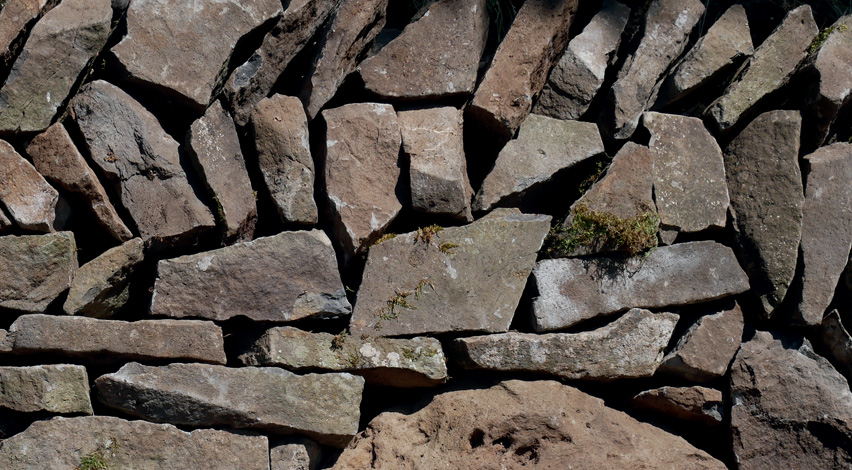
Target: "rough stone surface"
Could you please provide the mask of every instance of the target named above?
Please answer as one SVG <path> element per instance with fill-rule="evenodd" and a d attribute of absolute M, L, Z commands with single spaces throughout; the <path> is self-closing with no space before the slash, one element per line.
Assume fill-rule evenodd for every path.
<path fill-rule="evenodd" d="M 110 468 L 123 469 L 154 469 L 158 468 L 212 470 L 227 468 L 238 468 L 242 470 L 269 470 L 269 454 L 267 437 L 261 436 L 240 435 L 218 430 L 206 429 L 184 432 L 171 425 L 126 420 L 113 417 L 97 416 L 95 417 L 59 418 L 33 423 L 26 431 L 0 442 L 0 466 L 12 469 L 69 469 L 78 468 L 83 457 L 99 451 Z"/>
<path fill-rule="evenodd" d="M 109 0 L 66 0 L 45 14 L 32 30 L 5 83 L 0 90 L 0 133 L 37 132 L 45 130 L 50 124 L 63 102 L 68 98 L 77 79 L 105 44 L 109 34 L 112 11 Z"/>
<path fill-rule="evenodd" d="M 28 367 L 0 367 L 0 408 L 21 412 L 45 412 L 59 414 L 93 414 L 89 391 L 88 376 L 84 367 L 75 365 L 40 365 Z"/>
<path fill-rule="evenodd" d="M 722 391 L 699 386 L 687 387 L 674 387 L 666 386 L 659 388 L 645 391 L 635 396 L 631 401 L 634 406 L 654 411 L 680 419 L 705 425 L 714 426 L 721 424 L 723 420 L 724 408 Z"/>
<path fill-rule="evenodd" d="M 11 338 L 6 330 L 0 330 L 0 352 L 12 352 L 12 343 Z"/>
<path fill-rule="evenodd" d="M 192 124 L 186 138 L 189 154 L 210 195 L 214 198 L 220 224 L 224 225 L 225 241 L 243 241 L 252 239 L 257 218 L 257 211 L 254 195 L 235 126 L 229 114 L 221 108 L 221 104 L 217 101 L 207 109 L 204 115 Z"/>
<path fill-rule="evenodd" d="M 571 207 L 574 208 L 583 205 L 594 211 L 607 212 L 626 219 L 635 217 L 644 213 L 656 212 L 653 196 L 653 170 L 654 160 L 649 148 L 629 141 L 616 153 L 605 175 L 584 193 Z"/>
<path fill-rule="evenodd" d="M 743 67 L 721 97 L 708 107 L 705 113 L 723 131 L 733 126 L 764 97 L 786 84 L 799 65 L 806 57 L 812 41 L 819 32 L 813 18 L 810 6 L 804 5 L 789 12 L 783 21 L 776 29 L 755 51 L 753 56 Z"/>
<path fill-rule="evenodd" d="M 683 51 L 687 45 L 690 33 L 704 13 L 705 7 L 699 0 L 655 0 L 650 6 L 646 15 L 643 34 L 637 50 L 627 58 L 608 96 L 608 100 L 601 118 L 601 127 L 604 132 L 617 139 L 628 139 L 637 127 L 642 114 L 654 100 L 655 85 L 669 66 Z"/>
<path fill-rule="evenodd" d="M 473 118 L 479 121 L 504 141 L 508 141 L 528 115 L 532 107 L 534 97 L 539 94 L 546 81 L 548 72 L 559 59 L 567 44 L 569 29 L 577 8 L 578 0 L 531 0 L 523 4 L 505 37 L 500 44 L 488 70 L 478 87 L 468 110 Z"/>
<path fill-rule="evenodd" d="M 410 169 L 411 201 L 412 207 L 416 210 L 432 214 L 449 216 L 469 222 L 473 220 L 470 205 L 473 193 L 468 177 L 464 150 L 462 113 L 451 106 L 399 112 L 398 116 L 402 138 L 403 149 L 409 158 Z"/>
<path fill-rule="evenodd" d="M 447 380 L 446 360 L 440 342 L 434 338 L 420 337 L 408 339 L 373 338 L 348 335 L 335 336 L 329 333 L 312 333 L 289 327 L 277 327 L 266 331 L 240 358 L 244 364 L 254 366 L 277 366 L 296 371 L 315 370 L 327 370 L 352 373 L 363 376 L 368 383 L 398 387 L 417 387 L 439 385 Z"/>
<path fill-rule="evenodd" d="M 760 115 L 733 140 L 725 150 L 725 165 L 739 251 L 754 291 L 760 298 L 765 315 L 769 316 L 784 298 L 795 273 L 798 251 L 802 230 L 802 209 L 804 198 L 802 179 L 798 161 L 801 121 L 798 111 L 772 111 Z"/>
<path fill-rule="evenodd" d="M 31 158 L 38 172 L 53 183 L 67 191 L 79 194 L 83 200 L 87 202 L 98 223 L 113 237 L 121 241 L 126 241 L 132 238 L 133 234 L 120 218 L 99 180 L 78 150 L 62 123 L 55 123 L 44 132 L 38 135 L 27 145 L 26 152 Z"/>
<path fill-rule="evenodd" d="M 214 228 L 215 222 L 210 211 L 195 195 L 180 161 L 177 142 L 164 131 L 155 117 L 141 105 L 120 89 L 104 81 L 96 81 L 85 85 L 73 102 L 73 111 L 92 160 L 97 164 L 111 183 L 115 185 L 123 205 L 133 219 L 142 239 L 151 239 L 164 244 L 183 244 L 191 242 L 196 234 Z"/>
<path fill-rule="evenodd" d="M 820 331 L 822 344 L 827 351 L 828 356 L 832 359 L 833 364 L 837 366 L 839 370 L 848 380 L 852 380 L 852 337 L 842 323 L 839 314 L 837 310 L 833 310 L 830 314 L 826 315 L 822 323 Z"/>
<path fill-rule="evenodd" d="M 5 213 L 2 207 L 2 204 L 0 204 L 0 234 L 5 232 L 12 228 L 14 224 Z"/>
<path fill-rule="evenodd" d="M 38 172 L 33 165 L 16 152 L 14 148 L 7 142 L 0 140 L 0 166 L 3 170 L 0 174 L 0 202 L 6 209 L 19 227 L 28 230 L 43 232 L 50 232 L 54 230 L 58 193 Z"/>
<path fill-rule="evenodd" d="M 325 187 L 337 238 L 347 253 L 351 255 L 362 252 L 381 235 L 402 209 L 402 198 L 397 187 L 401 176 L 401 163 L 399 159 L 401 140 L 400 126 L 393 107 L 386 104 L 356 103 L 325 111 L 321 113 L 327 125 L 325 140 Z"/>
<path fill-rule="evenodd" d="M 206 252 L 160 261 L 151 308 L 152 315 L 163 315 L 177 318 L 194 317 L 222 320 L 238 316 L 261 321 L 287 321 L 310 317 L 344 315 L 352 312 L 340 278 L 332 244 L 325 233 L 319 230 L 286 232 Z M 200 292 L 206 293 L 205 297 L 199 297 Z"/>
<path fill-rule="evenodd" d="M 99 318 L 108 318 L 112 316 L 127 303 L 129 296 L 131 275 L 137 264 L 143 260 L 144 244 L 140 238 L 135 238 L 117 247 L 108 250 L 96 258 L 82 266 L 77 272 L 71 284 L 69 292 L 63 307 L 64 312 L 73 315 L 81 315 Z"/>
<path fill-rule="evenodd" d="M 27 312 L 41 312 L 62 293 L 69 288 L 78 267 L 76 243 L 72 232 L 60 232 L 56 234 L 24 236 L 8 236 L 0 237 L 0 307 Z"/>
<path fill-rule="evenodd" d="M 603 401 L 555 381 L 505 381 L 489 389 L 455 391 L 438 395 L 426 406 L 412 413 L 386 412 L 373 419 L 344 452 L 333 468 L 337 470 L 353 469 L 486 468 L 513 470 L 534 466 L 542 468 L 565 468 L 566 461 L 576 468 L 636 468 L 725 469 L 723 464 L 685 441 L 658 428 L 635 420 L 622 412 L 606 407 Z"/>
<path fill-rule="evenodd" d="M 630 8 L 614 0 L 606 0 L 603 6 L 579 35 L 572 39 L 554 68 L 550 72 L 547 81 L 532 110 L 534 113 L 567 120 L 577 119 L 584 114 L 603 83 L 606 70 L 619 46 L 622 33 L 629 19 Z"/>
<path fill-rule="evenodd" d="M 111 51 L 128 73 L 131 80 L 143 83 L 178 96 L 188 104 L 202 110 L 207 107 L 216 88 L 224 80 L 229 60 L 239 39 L 278 17 L 282 12 L 282 4 L 277 0 L 257 0 L 247 1 L 225 0 L 196 0 L 189 2 L 172 2 L 164 0 L 133 0 L 127 11 L 127 34 Z"/>
<path fill-rule="evenodd" d="M 374 246 L 370 250 L 350 328 L 352 335 L 390 336 L 462 331 L 504 332 L 508 330 L 539 249 L 550 227 L 550 216 L 521 214 L 517 209 L 499 209 L 467 226 L 446 228 L 434 234 L 429 229 L 403 234 Z"/>
<path fill-rule="evenodd" d="M 320 446 L 311 440 L 294 438 L 270 447 L 270 470 L 316 470 L 319 466 L 321 455 L 321 450 Z"/>
<path fill-rule="evenodd" d="M 25 35 L 29 28 L 38 18 L 48 4 L 48 0 L 7 0 L 0 12 L 0 66 L 4 67 L 8 65 L 12 57 L 14 47 L 17 40 Z"/>
<path fill-rule="evenodd" d="M 708 240 L 657 248 L 643 259 L 631 259 L 621 263 L 607 258 L 589 259 L 554 259 L 540 261 L 533 271 L 539 295 L 533 302 L 534 328 L 538 331 L 548 331 L 567 327 L 584 320 L 625 310 L 632 307 L 655 308 L 698 303 L 741 293 L 749 289 L 748 278 L 739 266 L 732 249 Z"/>
<path fill-rule="evenodd" d="M 121 363 L 130 360 L 161 360 L 210 362 L 224 364 L 226 360 L 221 329 L 211 322 L 183 320 L 144 320 L 133 322 L 110 320 L 101 320 L 80 316 L 68 317 L 36 314 L 19 316 L 8 330 L 13 353 L 20 354 L 47 353 L 70 357 L 80 357 L 94 362 Z"/>
<path fill-rule="evenodd" d="M 484 181 L 473 202 L 473 209 L 478 211 L 490 209 L 507 199 L 519 197 L 538 186 L 549 182 L 555 174 L 604 151 L 604 147 L 597 126 L 593 123 L 562 120 L 531 114 L 521 126 L 517 138 L 509 142 L 500 153 L 492 169 Z"/>
<path fill-rule="evenodd" d="M 454 341 L 458 359 L 466 368 L 516 372 L 536 372 L 545 373 L 568 379 L 610 380 L 628 378 L 652 377 L 663 358 L 664 350 L 671 337 L 679 316 L 671 313 L 652 313 L 648 310 L 632 309 L 609 325 L 590 331 L 568 334 L 562 333 L 540 334 L 509 333 L 463 338 Z"/>
<path fill-rule="evenodd" d="M 344 373 L 297 375 L 283 369 L 246 367 L 238 368 L 200 364 L 173 364 L 159 367 L 128 363 L 115 373 L 102 376 L 95 381 L 100 400 L 106 405 L 149 420 L 192 426 L 227 426 L 259 429 L 282 434 L 301 433 L 323 444 L 341 447 L 347 444 L 358 428 L 359 408 L 365 379 Z"/>
<path fill-rule="evenodd" d="M 852 398 L 847 381 L 824 359 L 813 352 L 808 344 L 787 346 L 767 332 L 757 332 L 755 338 L 743 344 L 732 366 L 731 381 L 731 429 L 733 437 L 733 449 L 739 468 L 743 470 L 777 468 L 840 469 L 852 465 Z"/>
<path fill-rule="evenodd" d="M 852 98 L 852 70 L 848 65 L 852 60 L 852 15 L 847 15 L 837 20 L 831 27 L 831 32 L 815 54 L 809 57 L 805 67 L 809 82 L 812 86 L 804 109 L 811 124 L 814 133 L 812 145 L 817 146 L 822 145 L 829 133 L 830 127 L 840 111 Z"/>
<path fill-rule="evenodd" d="M 250 122 L 259 164 L 266 188 L 272 198 L 282 223 L 315 224 L 318 220 L 318 212 L 314 197 L 314 185 L 315 171 L 309 143 L 308 126 L 302 104 L 297 98 L 279 95 L 259 101 L 254 111 Z"/>

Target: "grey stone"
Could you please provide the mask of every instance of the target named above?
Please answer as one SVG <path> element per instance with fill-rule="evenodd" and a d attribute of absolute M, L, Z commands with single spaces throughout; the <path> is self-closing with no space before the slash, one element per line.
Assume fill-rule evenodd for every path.
<path fill-rule="evenodd" d="M 828 35 L 817 51 L 809 56 L 803 67 L 807 82 L 811 85 L 803 110 L 806 114 L 806 121 L 811 126 L 808 130 L 814 134 L 808 139 L 810 144 L 814 146 L 822 145 L 827 139 L 830 128 L 841 109 L 849 103 L 852 98 L 852 71 L 847 65 L 852 62 L 852 14 L 840 18 L 830 27 Z"/>
<path fill-rule="evenodd" d="M 826 315 L 819 330 L 821 342 L 828 356 L 839 370 L 848 380 L 852 380 L 852 337 L 842 323 L 837 309 Z"/>
<path fill-rule="evenodd" d="M 648 390 L 640 393 L 631 400 L 632 404 L 637 407 L 650 410 L 682 420 L 688 421 L 707 426 L 716 426 L 722 423 L 725 410 L 721 391 L 700 386 L 688 387 L 674 387 L 666 386 L 660 388 Z"/>
<path fill-rule="evenodd" d="M 43 365 L 27 367 L 0 367 L 0 408 L 26 413 L 43 412 L 58 414 L 93 414 L 89 391 L 89 384 L 86 370 L 83 366 L 57 364 L 59 365 Z"/>
<path fill-rule="evenodd" d="M 270 446 L 270 470 L 316 470 L 320 464 L 321 452 L 320 446 L 316 443 L 308 439 L 301 438 L 293 438 L 277 444 Z"/>
<path fill-rule="evenodd" d="M 0 330 L 0 352 L 4 353 L 11 352 L 13 348 L 13 339 L 8 334 L 7 330 Z"/>
<path fill-rule="evenodd" d="M 54 231 L 58 193 L 38 172 L 34 166 L 15 151 L 13 147 L 7 142 L 0 140 L 0 166 L 3 170 L 0 174 L 0 202 L 9 212 L 12 219 L 23 229 L 41 232 L 50 232 Z"/>
<path fill-rule="evenodd" d="M 0 66 L 7 67 L 17 51 L 16 42 L 23 42 L 30 28 L 45 11 L 48 6 L 48 0 L 7 0 L 0 10 Z"/>
<path fill-rule="evenodd" d="M 614 157 L 604 176 L 596 182 L 572 205 L 572 209 L 583 205 L 594 211 L 611 213 L 621 218 L 628 219 L 646 213 L 656 213 L 653 191 L 654 182 L 653 175 L 654 158 L 648 147 L 631 142 L 627 142 Z M 565 223 L 570 226 L 570 221 Z"/>
<path fill-rule="evenodd" d="M 46 235 L 14 236 L 0 237 L 0 307 L 27 312 L 42 312 L 61 294 L 68 289 L 78 268 L 76 243 L 72 232 L 60 232 Z"/>
<path fill-rule="evenodd" d="M 117 247 L 111 248 L 96 258 L 82 266 L 77 272 L 71 284 L 68 295 L 63 306 L 63 310 L 70 315 L 81 315 L 99 318 L 110 318 L 122 307 L 126 304 L 129 298 L 131 276 L 135 268 L 143 259 L 144 244 L 140 238 L 135 238 Z"/>

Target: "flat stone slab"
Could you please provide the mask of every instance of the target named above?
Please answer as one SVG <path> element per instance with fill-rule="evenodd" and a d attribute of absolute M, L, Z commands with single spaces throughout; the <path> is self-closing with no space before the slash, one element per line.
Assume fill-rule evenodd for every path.
<path fill-rule="evenodd" d="M 0 367 L 0 408 L 26 413 L 43 412 L 58 414 L 93 414 L 89 391 L 89 384 L 86 370 L 83 366 L 58 364 L 60 365 L 45 365 L 26 367 Z"/>
<path fill-rule="evenodd" d="M 223 426 L 258 429 L 281 434 L 301 433 L 323 444 L 339 447 L 345 446 L 357 431 L 360 412 L 359 407 L 364 384 L 363 378 L 344 373 L 298 375 L 280 368 L 268 367 L 261 368 L 249 367 L 237 368 L 200 364 L 173 364 L 159 367 L 128 363 L 115 373 L 102 376 L 95 381 L 100 401 L 109 406 L 149 420 L 192 426 Z"/>
<path fill-rule="evenodd" d="M 408 339 L 374 338 L 349 335 L 333 335 L 329 333 L 312 333 L 289 327 L 276 327 L 266 331 L 239 359 L 245 364 L 252 366 L 277 366 L 296 371 L 327 370 L 338 372 L 350 372 L 364 377 L 368 383 L 396 387 L 413 387 L 434 386 L 448 381 L 446 359 L 439 341 L 433 338 L 419 337 Z"/>
<path fill-rule="evenodd" d="M 370 249 L 350 327 L 352 335 L 389 336 L 468 331 L 503 332 L 508 330 L 539 249 L 550 227 L 550 216 L 521 214 L 517 209 L 497 209 L 470 225 L 440 229 L 431 227 L 397 236 L 374 246 Z"/>
<path fill-rule="evenodd" d="M 848 380 L 852 380 L 852 337 L 842 323 L 837 309 L 826 315 L 819 330 L 821 342 L 829 357 L 839 370 Z"/>
<path fill-rule="evenodd" d="M 110 318 L 129 300 L 131 275 L 138 264 L 144 259 L 144 244 L 140 238 L 135 238 L 119 246 L 110 249 L 91 261 L 80 267 L 72 281 L 68 295 L 63 306 L 63 310 L 70 315 L 81 315 L 99 318 Z"/>
<path fill-rule="evenodd" d="M 533 325 L 536 331 L 549 331 L 568 327 L 587 319 L 610 314 L 632 308 L 658 308 L 699 303 L 741 293 L 749 289 L 748 279 L 730 248 L 712 241 L 700 241 L 655 248 L 643 259 L 631 259 L 621 262 L 606 258 L 588 259 L 554 259 L 539 261 L 533 272 L 539 295 L 533 302 Z"/>
<path fill-rule="evenodd" d="M 639 393 L 630 401 L 636 407 L 653 411 L 682 420 L 708 426 L 717 426 L 722 424 L 725 411 L 722 392 L 718 390 L 699 386 L 689 387 L 674 387 L 667 386 L 649 390 Z"/>
<path fill-rule="evenodd" d="M 264 237 L 220 249 L 159 261 L 150 314 L 177 318 L 194 317 L 221 320 L 242 316 L 259 321 L 290 321 L 305 318 L 344 315 L 352 312 L 340 276 L 332 244 L 323 231 L 305 231 L 283 232 L 275 236 Z"/>
<path fill-rule="evenodd" d="M 41 232 L 53 232 L 56 215 L 56 207 L 58 200 L 58 192 L 41 176 L 33 165 L 19 154 L 15 150 L 9 143 L 0 140 L 0 166 L 3 170 L 0 174 L 0 204 L 5 207 L 12 219 L 23 229 Z"/>
<path fill-rule="evenodd" d="M 805 69 L 809 76 L 809 83 L 817 84 L 810 93 L 803 111 L 809 113 L 807 117 L 815 134 L 812 139 L 812 145 L 818 146 L 823 144 L 828 136 L 830 129 L 841 109 L 852 100 L 852 71 L 847 65 L 852 62 L 852 15 L 847 15 L 838 19 L 830 28 L 830 33 L 816 53 L 810 56 L 806 62 Z"/>
<path fill-rule="evenodd" d="M 78 268 L 77 250 L 73 232 L 60 232 L 45 235 L 11 236 L 0 237 L 0 307 L 25 312 L 42 312 L 61 294 L 68 289 Z"/>

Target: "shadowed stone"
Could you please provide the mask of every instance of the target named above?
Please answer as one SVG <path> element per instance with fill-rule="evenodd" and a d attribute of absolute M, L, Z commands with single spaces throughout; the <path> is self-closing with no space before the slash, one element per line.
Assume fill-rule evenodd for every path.
<path fill-rule="evenodd" d="M 708 426 L 717 426 L 723 422 L 724 406 L 722 393 L 718 390 L 698 386 L 690 387 L 673 387 L 667 386 L 642 392 L 632 398 L 631 403 L 638 408 L 650 410 L 682 420 Z"/>
<path fill-rule="evenodd" d="M 852 15 L 847 15 L 837 20 L 830 28 L 829 35 L 814 54 L 810 55 L 804 66 L 807 82 L 811 85 L 803 112 L 807 113 L 805 122 L 809 123 L 809 130 L 815 134 L 808 137 L 808 143 L 816 147 L 823 144 L 828 136 L 830 128 L 841 109 L 852 100 L 852 69 L 848 66 L 852 61 Z"/>
<path fill-rule="evenodd" d="M 7 142 L 0 140 L 0 198 L 0 202 L 7 210 L 18 226 L 26 230 L 42 232 L 53 232 L 54 228 L 58 198 L 58 192 L 41 176 L 33 165 L 16 152 L 14 148 Z"/>
<path fill-rule="evenodd" d="M 10 220 L 3 209 L 2 204 L 0 204 L 0 233 L 4 233 L 13 227 L 14 223 Z"/>
<path fill-rule="evenodd" d="M 61 365 L 43 365 L 28 367 L 0 367 L 0 408 L 26 413 L 43 412 L 58 414 L 92 414 L 88 377 L 84 367 L 76 365 Z"/>
<path fill-rule="evenodd" d="M 822 344 L 827 351 L 828 355 L 839 370 L 848 380 L 852 380 L 852 338 L 842 323 L 839 314 L 837 310 L 832 310 L 823 320 L 820 330 Z"/>
<path fill-rule="evenodd" d="M 300 438 L 292 438 L 281 441 L 281 443 L 271 445 L 270 450 L 270 470 L 316 470 L 319 466 L 322 455 L 322 449 L 317 443 L 308 439 Z"/>
<path fill-rule="evenodd" d="M 0 67 L 7 67 L 17 50 L 16 43 L 23 43 L 27 32 L 48 6 L 48 0 L 7 0 L 0 10 Z"/>
<path fill-rule="evenodd" d="M 63 306 L 63 310 L 70 315 L 81 315 L 99 318 L 108 318 L 112 316 L 127 303 L 130 293 L 130 277 L 137 264 L 143 260 L 144 244 L 140 238 L 135 238 L 117 247 L 108 250 L 96 258 L 82 266 L 77 272 L 71 284 L 69 293 Z"/>
<path fill-rule="evenodd" d="M 68 289 L 78 268 L 76 243 L 72 232 L 60 232 L 55 234 L 24 236 L 0 236 L 0 307 L 27 312 L 42 312 L 61 294 Z"/>
<path fill-rule="evenodd" d="M 0 330 L 0 352 L 6 353 L 12 351 L 13 343 L 13 338 L 9 336 L 7 330 Z"/>

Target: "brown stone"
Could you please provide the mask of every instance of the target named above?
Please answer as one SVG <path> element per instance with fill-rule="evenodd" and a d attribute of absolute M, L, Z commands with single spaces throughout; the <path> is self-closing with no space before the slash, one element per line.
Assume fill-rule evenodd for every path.
<path fill-rule="evenodd" d="M 852 380 L 852 337 L 842 323 L 839 314 L 837 310 L 832 310 L 823 320 L 820 330 L 822 344 L 833 363 L 848 380 Z"/>
<path fill-rule="evenodd" d="M 604 176 L 599 180 L 572 205 L 572 209 L 584 205 L 594 211 L 611 213 L 621 218 L 628 219 L 642 214 L 657 212 L 653 198 L 653 168 L 654 160 L 649 148 L 628 141 L 614 157 Z"/>
<path fill-rule="evenodd" d="M 18 236 L 0 236 L 0 307 L 27 312 L 42 312 L 61 294 L 68 289 L 78 268 L 77 251 L 73 232 L 59 232 L 46 235 Z"/>
<path fill-rule="evenodd" d="M 17 51 L 16 43 L 24 40 L 29 29 L 42 14 L 48 5 L 48 0 L 7 0 L 0 10 L 0 66 L 7 67 Z"/>
<path fill-rule="evenodd" d="M 283 440 L 270 446 L 270 466 L 269 470 L 318 470 L 322 455 L 322 449 L 317 443 L 311 440 L 303 438 L 292 438 Z"/>
<path fill-rule="evenodd" d="M 829 35 L 814 54 L 810 55 L 804 66 L 807 82 L 811 84 L 811 88 L 803 108 L 813 136 L 808 136 L 808 143 L 814 146 L 822 145 L 828 136 L 830 128 L 842 108 L 852 100 L 852 71 L 847 65 L 852 62 L 852 14 L 839 18 L 830 28 Z"/>
<path fill-rule="evenodd" d="M 0 140 L 0 166 L 3 170 L 0 174 L 0 201 L 20 228 L 41 232 L 53 232 L 56 215 L 56 207 L 58 199 L 58 192 L 46 182 L 33 165 L 16 152 L 14 148 L 7 142 Z"/>
<path fill-rule="evenodd" d="M 0 408 L 13 411 L 30 413 L 37 412 L 45 412 L 55 414 L 93 414 L 89 392 L 89 383 L 86 369 L 82 366 L 57 364 L 59 365 L 43 365 L 27 367 L 0 367 Z"/>
<path fill-rule="evenodd" d="M 688 387 L 674 387 L 667 386 L 645 391 L 635 396 L 631 401 L 633 405 L 639 408 L 650 410 L 679 419 L 709 426 L 716 426 L 721 424 L 723 420 L 724 406 L 722 392 L 718 390 L 698 386 Z"/>
<path fill-rule="evenodd" d="M 71 284 L 68 295 L 63 306 L 63 310 L 70 315 L 82 315 L 99 318 L 110 318 L 127 303 L 130 293 L 130 277 L 136 267 L 143 259 L 144 244 L 140 238 L 135 238 L 119 246 L 108 250 L 83 266 L 78 270 Z"/>

